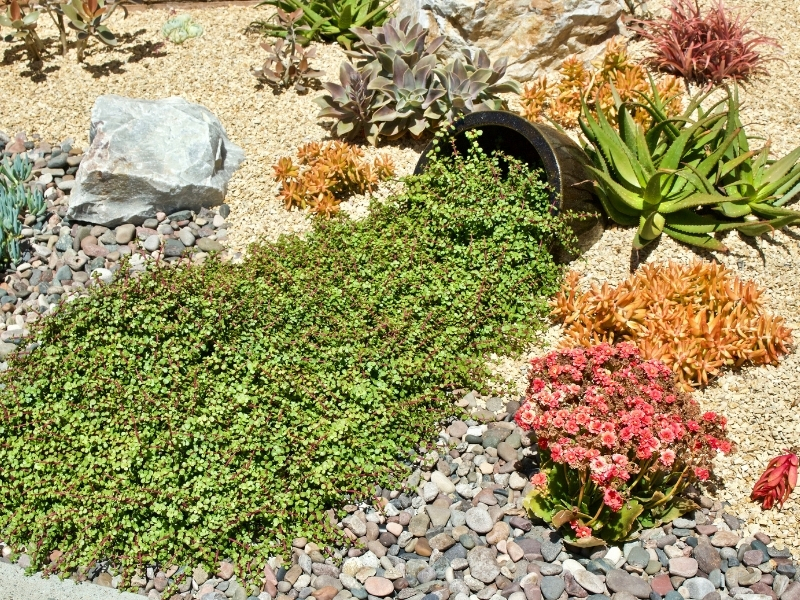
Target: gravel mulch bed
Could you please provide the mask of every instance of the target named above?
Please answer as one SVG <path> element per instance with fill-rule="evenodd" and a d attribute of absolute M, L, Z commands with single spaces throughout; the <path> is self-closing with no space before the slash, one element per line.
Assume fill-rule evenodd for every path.
<path fill-rule="evenodd" d="M 479 599 L 554 600 L 617 593 L 615 600 L 649 597 L 651 592 L 679 600 L 666 586 L 699 600 L 708 583 L 690 583 L 698 572 L 720 594 L 759 600 L 799 600 L 800 588 L 785 548 L 800 558 L 800 503 L 796 492 L 782 510 L 763 513 L 747 499 L 753 484 L 771 457 L 790 445 L 800 446 L 800 417 L 797 396 L 800 360 L 792 353 L 778 367 L 755 368 L 727 374 L 697 396 L 704 408 L 726 414 L 738 452 L 715 463 L 722 485 L 702 501 L 703 510 L 632 545 L 600 555 L 569 554 L 552 532 L 528 523 L 517 504 L 524 492 L 524 477 L 514 473 L 516 460 L 526 459 L 524 445 L 508 442 L 516 456 L 501 457 L 498 445 L 484 444 L 489 431 L 515 432 L 501 424 L 480 430 L 450 431 L 440 439 L 456 445 L 455 456 L 444 448 L 429 470 L 420 471 L 412 489 L 425 481 L 418 496 L 386 491 L 388 505 L 381 514 L 366 507 L 353 507 L 348 529 L 370 549 L 339 567 L 323 566 L 328 559 L 307 541 L 296 540 L 295 566 L 273 564 L 275 595 L 323 600 L 388 596 L 430 600 L 475 596 Z M 167 12 L 155 9 L 132 13 L 126 21 L 115 21 L 111 29 L 124 35 L 118 49 L 92 49 L 85 65 L 74 64 L 74 56 L 48 58 L 42 71 L 32 71 L 12 49 L 0 66 L 0 89 L 5 94 L 0 131 L 38 133 L 44 140 L 74 139 L 75 148 L 86 147 L 90 108 L 98 94 L 114 93 L 153 99 L 175 94 L 208 107 L 220 118 L 232 140 L 244 148 L 248 159 L 230 182 L 227 242 L 234 252 L 261 238 L 308 230 L 309 222 L 300 212 L 286 212 L 276 197 L 270 166 L 304 142 L 325 139 L 329 132 L 315 120 L 314 92 L 303 97 L 290 90 L 278 95 L 259 86 L 249 70 L 263 60 L 258 37 L 243 34 L 246 24 L 266 13 L 252 7 L 215 7 L 190 11 L 206 29 L 204 37 L 181 46 L 163 45 L 158 32 Z M 800 8 L 789 0 L 750 0 L 730 3 L 757 12 L 752 24 L 784 45 L 783 62 L 772 62 L 770 79 L 752 84 L 743 94 L 743 121 L 772 139 L 774 151 L 784 154 L 800 142 L 799 93 L 793 81 L 800 65 L 800 49 L 795 38 Z M 800 326 L 800 291 L 795 273 L 800 265 L 797 229 L 751 240 L 731 234 L 724 240 L 732 252 L 712 257 L 767 289 L 767 308 L 785 318 L 790 327 Z M 584 282 L 620 282 L 631 271 L 630 231 L 613 228 L 574 265 L 584 276 Z M 181 599 L 194 590 L 205 600 L 244 597 L 246 585 L 231 586 L 232 568 L 223 565 L 219 574 L 194 573 Z M 696 254 L 666 238 L 638 257 L 642 261 L 691 260 Z M 496 374 L 506 382 L 506 400 L 518 397 L 523 360 L 497 358 Z M 423 144 L 404 142 L 379 149 L 391 153 L 400 175 L 411 173 Z M 317 65 L 333 80 L 344 54 L 335 46 L 319 46 Z M 151 569 L 142 573 L 141 590 L 150 596 L 179 571 Z M 467 513 L 476 509 L 484 525 L 467 522 Z M 114 577 L 103 570 L 92 575 L 111 585 Z M 346 208 L 359 212 L 366 203 L 362 198 Z M 424 512 L 430 522 L 416 535 L 410 529 L 425 521 Z M 546 338 L 551 347 L 558 339 L 555 327 Z M 619 573 L 636 573 L 636 584 Z M 488 402 L 474 397 L 478 409 Z"/>

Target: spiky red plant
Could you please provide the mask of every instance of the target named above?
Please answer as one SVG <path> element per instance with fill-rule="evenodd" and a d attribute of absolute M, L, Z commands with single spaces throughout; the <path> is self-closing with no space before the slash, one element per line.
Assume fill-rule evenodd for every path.
<path fill-rule="evenodd" d="M 769 463 L 765 471 L 755 485 L 751 495 L 753 501 L 761 502 L 765 510 L 772 508 L 777 501 L 782 508 L 797 483 L 799 461 L 797 454 L 789 450 L 784 450 L 785 454 L 772 459 Z"/>
<path fill-rule="evenodd" d="M 757 49 L 761 46 L 780 47 L 774 38 L 765 37 L 746 25 L 750 16 L 730 15 L 722 0 L 718 0 L 705 15 L 701 15 L 698 0 L 672 0 L 669 18 L 660 18 L 647 21 L 636 19 L 630 21 L 630 26 L 643 37 L 650 40 L 654 55 L 650 60 L 651 65 L 664 72 L 682 77 L 688 82 L 704 86 L 719 84 L 727 80 L 746 82 L 755 76 L 768 74 L 764 63 L 772 58 L 763 56 Z"/>

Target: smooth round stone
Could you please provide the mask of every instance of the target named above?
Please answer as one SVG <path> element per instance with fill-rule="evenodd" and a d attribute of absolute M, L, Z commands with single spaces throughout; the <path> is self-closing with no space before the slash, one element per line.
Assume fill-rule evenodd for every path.
<path fill-rule="evenodd" d="M 573 576 L 578 584 L 587 591 L 593 594 L 601 594 L 604 590 L 604 585 L 598 576 L 582 568 L 581 570 L 573 571 Z"/>
<path fill-rule="evenodd" d="M 169 239 L 165 241 L 164 248 L 164 255 L 167 257 L 178 257 L 182 256 L 185 250 L 185 245 L 179 240 L 173 239 Z"/>
<path fill-rule="evenodd" d="M 364 588 L 368 594 L 378 597 L 385 597 L 391 595 L 394 591 L 394 587 L 391 581 L 385 578 L 372 576 L 372 577 L 367 578 L 364 584 Z"/>
<path fill-rule="evenodd" d="M 684 581 L 683 585 L 689 592 L 690 598 L 697 600 L 701 600 L 708 594 L 716 590 L 711 580 L 700 577 L 694 577 Z"/>
<path fill-rule="evenodd" d="M 160 236 L 156 234 L 154 234 L 147 237 L 144 242 L 143 246 L 146 251 L 151 252 L 155 251 L 159 249 L 161 243 Z"/>
<path fill-rule="evenodd" d="M 608 573 L 606 580 L 606 584 L 609 590 L 613 592 L 626 592 L 638 598 L 647 599 L 652 591 L 651 585 L 639 577 L 630 574 L 620 569 L 614 569 Z"/>
<path fill-rule="evenodd" d="M 179 235 L 179 239 L 186 247 L 190 247 L 194 245 L 196 239 L 190 229 L 185 228 L 180 231 Z"/>
<path fill-rule="evenodd" d="M 633 547 L 627 557 L 627 562 L 628 564 L 642 568 L 646 568 L 650 560 L 650 554 L 642 547 L 638 545 Z"/>
<path fill-rule="evenodd" d="M 431 567 L 426 567 L 417 573 L 416 577 L 418 581 L 422 584 L 427 583 L 436 579 L 436 574 L 435 570 Z"/>
<path fill-rule="evenodd" d="M 115 231 L 115 239 L 116 243 L 121 245 L 126 244 L 133 240 L 136 233 L 135 225 L 131 224 L 124 224 L 117 227 Z"/>
<path fill-rule="evenodd" d="M 472 577 L 473 577 L 486 584 L 492 583 L 500 573 L 500 567 L 495 558 L 495 551 L 485 546 L 479 546 L 470 551 L 467 558 Z"/>
<path fill-rule="evenodd" d="M 669 571 L 671 575 L 675 575 L 680 577 L 689 578 L 694 577 L 698 569 L 698 563 L 694 558 L 686 557 L 679 557 L 670 559 L 669 564 Z"/>
<path fill-rule="evenodd" d="M 547 600 L 557 600 L 565 590 L 565 582 L 561 577 L 555 576 L 546 576 L 541 578 L 540 587 L 543 597 Z"/>
<path fill-rule="evenodd" d="M 492 530 L 494 524 L 492 519 L 487 510 L 476 507 L 472 507 L 466 513 L 466 525 L 474 531 L 480 534 L 485 534 Z"/>
<path fill-rule="evenodd" d="M 431 474 L 431 480 L 436 486 L 441 493 L 446 494 L 450 494 L 455 492 L 455 486 L 451 480 L 444 474 L 437 470 Z"/>
<path fill-rule="evenodd" d="M 476 543 L 474 537 L 469 534 L 464 534 L 459 537 L 459 542 L 462 546 L 468 550 L 470 550 L 475 547 Z"/>

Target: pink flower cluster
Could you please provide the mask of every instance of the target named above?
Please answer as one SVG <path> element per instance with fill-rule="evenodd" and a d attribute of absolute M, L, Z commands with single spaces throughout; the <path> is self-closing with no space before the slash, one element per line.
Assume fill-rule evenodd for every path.
<path fill-rule="evenodd" d="M 615 512 L 621 509 L 627 497 L 627 488 L 641 471 L 686 472 L 684 478 L 708 479 L 711 460 L 716 451 L 731 452 L 731 444 L 725 437 L 726 418 L 711 412 L 700 415 L 698 403 L 681 390 L 669 368 L 658 360 L 643 360 L 634 344 L 622 343 L 615 346 L 605 344 L 554 351 L 543 357 L 532 359 L 527 399 L 514 418 L 523 429 L 535 431 L 542 454 L 552 461 L 586 473 L 602 495 L 603 503 Z M 546 487 L 546 477 L 541 473 L 532 480 L 534 486 Z"/>

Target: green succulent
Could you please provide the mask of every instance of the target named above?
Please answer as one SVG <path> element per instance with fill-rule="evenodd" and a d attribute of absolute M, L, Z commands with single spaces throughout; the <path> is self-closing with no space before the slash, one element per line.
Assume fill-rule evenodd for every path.
<path fill-rule="evenodd" d="M 0 28 L 8 28 L 14 31 L 4 37 L 5 42 L 10 42 L 16 39 L 22 40 L 25 45 L 28 55 L 31 60 L 39 60 L 44 47 L 43 43 L 36 32 L 37 22 L 41 12 L 37 10 L 32 10 L 26 14 L 23 9 L 18 0 L 11 0 L 8 5 L 4 13 L 0 13 Z"/>
<path fill-rule="evenodd" d="M 0 163 L 0 184 L 1 186 L 3 177 L 12 185 L 16 185 L 27 181 L 32 174 L 33 164 L 29 159 L 22 159 L 18 153 L 12 161 L 9 157 L 5 157 Z"/>
<path fill-rule="evenodd" d="M 374 28 L 370 31 L 361 27 L 351 28 L 358 39 L 352 50 L 346 52 L 360 69 L 369 65 L 376 75 L 391 76 L 395 56 L 399 56 L 412 69 L 420 60 L 428 56 L 435 55 L 445 40 L 444 36 L 437 37 L 426 44 L 427 31 L 418 24 L 412 22 L 409 16 L 400 20 L 393 18 L 388 20 L 383 26 Z"/>
<path fill-rule="evenodd" d="M 445 94 L 444 90 L 434 84 L 433 70 L 436 64 L 436 56 L 430 56 L 423 58 L 411 69 L 400 56 L 394 56 L 392 78 L 380 76 L 369 82 L 369 89 L 376 90 L 382 97 L 370 121 L 381 124 L 379 135 L 388 139 L 395 139 L 400 137 L 407 131 L 417 138 L 427 129 L 436 127 L 444 116 L 444 104 L 438 101 Z M 378 139 L 373 140 L 368 138 L 374 145 Z"/>
<path fill-rule="evenodd" d="M 595 176 L 594 188 L 608 216 L 617 223 L 639 227 L 632 243 L 635 249 L 642 248 L 664 233 L 681 242 L 714 250 L 725 250 L 724 245 L 711 234 L 735 229 L 745 235 L 754 236 L 800 221 L 800 212 L 783 209 L 773 204 L 779 192 L 798 192 L 792 188 L 800 178 L 799 150 L 778 161 L 768 165 L 766 149 L 761 152 L 762 159 L 752 162 L 746 136 L 738 116 L 738 97 L 730 92 L 707 111 L 702 106 L 710 92 L 693 99 L 681 117 L 669 119 L 663 110 L 664 103 L 651 78 L 651 90 L 642 103 L 622 103 L 615 92 L 617 115 L 615 124 L 608 121 L 601 106 L 597 102 L 595 119 L 585 102 L 579 122 L 588 143 L 586 150 L 593 164 L 587 168 Z M 643 107 L 651 114 L 653 121 L 647 132 L 630 117 L 633 106 Z M 750 176 L 726 183 L 738 170 L 749 172 Z"/>
<path fill-rule="evenodd" d="M 303 9 L 303 23 L 309 27 L 303 38 L 304 44 L 316 39 L 337 42 L 349 50 L 357 38 L 352 28 L 379 26 L 389 17 L 388 8 L 395 0 L 264 0 L 256 6 L 271 5 L 290 13 L 299 9 Z M 250 25 L 268 36 L 285 37 L 287 32 L 281 25 L 263 21 L 256 21 Z"/>
<path fill-rule="evenodd" d="M 486 110 L 499 110 L 507 108 L 507 104 L 496 94 L 513 92 L 519 94 L 521 90 L 519 84 L 513 80 L 499 81 L 504 77 L 507 65 L 507 58 L 501 58 L 492 65 L 487 53 L 481 49 L 475 55 L 474 60 L 464 55 L 464 63 L 459 57 L 444 67 L 435 68 L 434 72 L 445 92 L 444 99 L 447 109 L 444 118 L 451 120 L 464 113 Z"/>
<path fill-rule="evenodd" d="M 187 40 L 201 36 L 204 32 L 203 26 L 193 21 L 191 15 L 183 14 L 172 18 L 165 22 L 161 30 L 162 36 L 175 44 L 181 44 Z"/>
<path fill-rule="evenodd" d="M 342 62 L 340 66 L 340 84 L 329 82 L 322 83 L 329 94 L 313 99 L 315 103 L 322 108 L 318 116 L 322 118 L 332 118 L 336 121 L 334 129 L 337 136 L 341 137 L 352 138 L 362 134 L 369 139 L 376 139 L 380 131 L 380 125 L 371 121 L 374 111 L 372 107 L 375 91 L 367 88 L 370 81 L 369 75 L 360 72 L 347 62 Z"/>

